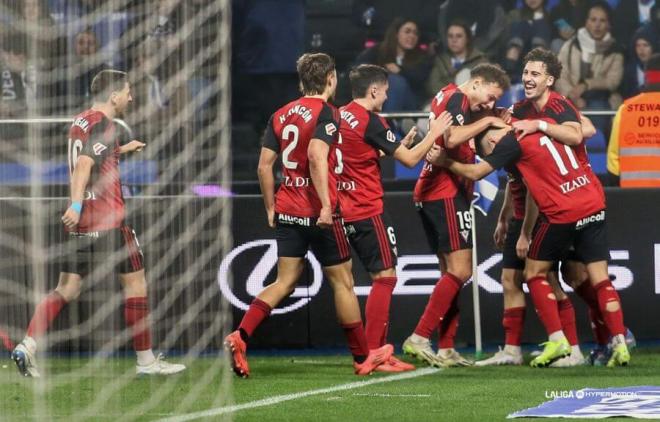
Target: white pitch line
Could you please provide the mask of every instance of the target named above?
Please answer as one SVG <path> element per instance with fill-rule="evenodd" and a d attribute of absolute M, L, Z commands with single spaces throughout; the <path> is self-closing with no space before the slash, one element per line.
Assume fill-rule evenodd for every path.
<path fill-rule="evenodd" d="M 241 404 L 222 407 L 161 419 L 160 422 L 180 422 L 226 414 L 261 407 L 268 406 L 288 401 L 340 391 L 344 391 L 379 384 L 415 378 L 439 372 L 441 370 L 434 368 L 425 368 L 396 375 L 339 385 L 332 387 L 276 396 L 264 399 Z"/>

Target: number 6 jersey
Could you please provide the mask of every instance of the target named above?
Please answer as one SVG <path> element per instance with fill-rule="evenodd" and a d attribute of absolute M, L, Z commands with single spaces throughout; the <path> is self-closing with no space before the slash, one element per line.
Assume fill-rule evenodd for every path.
<path fill-rule="evenodd" d="M 337 206 L 337 192 L 335 172 L 337 164 L 336 151 L 336 142 L 339 133 L 338 114 L 336 109 L 321 99 L 312 97 L 301 97 L 277 110 L 272 116 L 265 131 L 263 142 L 263 147 L 270 149 L 281 155 L 282 163 L 282 180 L 275 196 L 275 213 L 302 217 L 319 217 L 321 204 L 312 182 L 307 153 L 311 139 L 318 139 L 330 145 L 328 157 L 328 189 L 333 212 Z"/>
<path fill-rule="evenodd" d="M 115 125 L 102 112 L 90 109 L 76 116 L 69 132 L 68 151 L 70 178 L 80 155 L 84 155 L 94 160 L 94 165 L 91 170 L 90 177 L 84 193 L 83 207 L 80 217 L 80 221 L 76 231 L 82 233 L 108 230 L 120 227 L 124 219 L 125 213 L 119 171 L 119 144 L 115 132 Z"/>

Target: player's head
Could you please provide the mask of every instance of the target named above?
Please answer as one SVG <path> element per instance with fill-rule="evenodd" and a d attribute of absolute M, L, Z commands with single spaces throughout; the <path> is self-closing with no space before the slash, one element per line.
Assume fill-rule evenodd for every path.
<path fill-rule="evenodd" d="M 475 139 L 475 145 L 477 152 L 477 154 L 483 157 L 490 155 L 497 144 L 505 135 L 511 131 L 511 126 L 507 126 L 500 128 L 491 126 L 479 134 Z"/>
<path fill-rule="evenodd" d="M 652 55 L 648 60 L 645 67 L 645 82 L 644 91 L 660 91 L 660 52 Z"/>
<path fill-rule="evenodd" d="M 548 90 L 552 88 L 561 75 L 562 65 L 557 56 L 551 51 L 541 48 L 535 48 L 525 55 L 523 62 L 524 67 L 522 76 L 522 80 L 524 88 L 525 97 L 532 100 L 543 96 Z"/>
<path fill-rule="evenodd" d="M 366 99 L 373 107 L 372 111 L 378 111 L 382 110 L 383 103 L 387 100 L 388 80 L 388 72 L 382 67 L 377 65 L 367 64 L 362 64 L 352 69 L 349 74 L 353 99 Z"/>
<path fill-rule="evenodd" d="M 337 85 L 337 79 L 334 59 L 328 55 L 323 53 L 304 53 L 297 61 L 297 70 L 300 81 L 300 87 L 302 94 L 306 96 L 315 95 L 327 95 L 328 98 L 332 98 L 335 93 Z"/>
<path fill-rule="evenodd" d="M 130 86 L 127 74 L 125 72 L 114 70 L 102 70 L 96 75 L 92 81 L 90 91 L 95 103 L 105 103 L 113 107 L 117 116 L 121 116 L 124 112 L 132 100 Z"/>
<path fill-rule="evenodd" d="M 504 91 L 509 89 L 510 83 L 509 79 L 505 71 L 499 65 L 486 63 L 480 64 L 473 68 L 471 72 L 471 78 L 467 83 L 468 85 L 466 94 L 472 111 L 480 111 L 493 109 L 495 103 L 502 95 Z"/>

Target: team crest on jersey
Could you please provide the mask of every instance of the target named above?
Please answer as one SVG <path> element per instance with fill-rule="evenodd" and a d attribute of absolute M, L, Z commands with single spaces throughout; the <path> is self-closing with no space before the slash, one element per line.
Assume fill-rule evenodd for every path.
<path fill-rule="evenodd" d="M 327 123 L 325 127 L 326 134 L 329 136 L 331 136 L 335 133 L 337 129 L 334 123 Z"/>
<path fill-rule="evenodd" d="M 106 146 L 100 142 L 98 142 L 93 145 L 93 150 L 95 155 L 101 155 L 101 153 L 107 149 L 107 146 Z"/>
<path fill-rule="evenodd" d="M 438 104 L 442 103 L 442 102 L 444 98 L 444 93 L 445 92 L 441 91 L 435 96 L 436 101 Z"/>
<path fill-rule="evenodd" d="M 387 130 L 386 137 L 387 140 L 392 143 L 396 141 L 396 137 L 392 131 L 391 130 Z"/>
<path fill-rule="evenodd" d="M 468 242 L 468 240 L 470 232 L 469 230 L 462 230 L 460 233 L 466 242 Z"/>
<path fill-rule="evenodd" d="M 461 126 L 464 125 L 464 116 L 461 114 L 459 114 L 455 116 L 456 119 Z"/>

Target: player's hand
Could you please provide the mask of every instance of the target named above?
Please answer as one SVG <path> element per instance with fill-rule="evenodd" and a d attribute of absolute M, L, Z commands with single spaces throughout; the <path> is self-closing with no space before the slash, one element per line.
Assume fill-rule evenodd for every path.
<path fill-rule="evenodd" d="M 529 238 L 523 233 L 521 233 L 516 245 L 516 253 L 519 259 L 526 259 L 528 252 L 529 252 L 530 242 Z"/>
<path fill-rule="evenodd" d="M 434 119 L 429 122 L 429 132 L 434 134 L 436 138 L 441 135 L 452 125 L 453 119 L 452 114 L 444 110 L 438 117 Z"/>
<path fill-rule="evenodd" d="M 520 120 L 513 123 L 512 125 L 515 131 L 516 131 L 517 139 L 520 140 L 525 136 L 529 134 L 537 132 L 539 129 L 539 120 Z"/>
<path fill-rule="evenodd" d="M 136 140 L 132 140 L 126 144 L 121 146 L 120 151 L 122 153 L 134 152 L 138 152 L 142 151 L 146 144 L 140 141 Z"/>
<path fill-rule="evenodd" d="M 417 132 L 417 127 L 413 126 L 403 139 L 402 139 L 400 143 L 407 148 L 410 148 L 414 142 Z"/>
<path fill-rule="evenodd" d="M 267 210 L 268 226 L 271 228 L 275 228 L 275 214 L 274 209 L 269 209 L 271 210 Z"/>
<path fill-rule="evenodd" d="M 391 73 L 398 74 L 400 71 L 400 67 L 395 63 L 388 63 L 383 66 Z"/>
<path fill-rule="evenodd" d="M 80 214 L 76 211 L 70 207 L 69 207 L 65 212 L 62 218 L 61 219 L 65 226 L 70 229 L 74 229 L 78 224 L 80 219 Z"/>
<path fill-rule="evenodd" d="M 490 116 L 489 119 L 490 126 L 499 129 L 506 128 L 508 125 L 502 118 L 494 116 Z"/>
<path fill-rule="evenodd" d="M 445 149 L 435 143 L 426 155 L 426 160 L 433 165 L 442 167 L 446 166 L 447 162 L 447 154 Z"/>
<path fill-rule="evenodd" d="M 510 109 L 508 108 L 502 108 L 499 107 L 495 108 L 495 115 L 501 119 L 504 123 L 508 125 L 511 124 L 512 117 L 512 113 Z"/>
<path fill-rule="evenodd" d="M 319 227 L 323 229 L 328 229 L 332 227 L 333 223 L 332 212 L 330 207 L 325 207 L 321 209 L 319 217 L 316 224 Z"/>
<path fill-rule="evenodd" d="M 505 221 L 498 221 L 493 236 L 494 243 L 497 250 L 502 250 L 506 239 L 506 233 L 508 229 L 508 223 L 505 219 Z"/>

